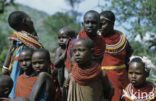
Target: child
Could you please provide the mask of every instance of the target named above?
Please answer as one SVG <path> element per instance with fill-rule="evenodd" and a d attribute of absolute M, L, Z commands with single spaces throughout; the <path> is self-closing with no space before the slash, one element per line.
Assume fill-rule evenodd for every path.
<path fill-rule="evenodd" d="M 129 63 L 128 76 L 129 79 L 131 83 L 128 84 L 123 93 L 124 100 L 127 101 L 133 101 L 131 100 L 138 101 L 156 101 L 156 88 L 154 84 L 150 82 L 146 81 L 146 79 L 149 75 L 151 69 L 155 67 L 154 66 L 151 62 L 147 57 L 133 56 L 132 56 Z"/>
<path fill-rule="evenodd" d="M 15 92 L 15 98 L 22 96 L 28 98 L 29 98 L 32 91 L 32 89 L 37 79 L 34 75 L 34 71 L 32 67 L 32 63 L 31 60 L 33 52 L 33 50 L 29 48 L 25 48 L 24 50 L 23 48 L 23 52 L 22 50 L 19 56 L 19 64 L 22 69 L 24 72 L 23 74 L 19 76 L 17 80 L 17 84 Z"/>
<path fill-rule="evenodd" d="M 64 70 L 65 64 L 69 72 L 69 68 L 67 67 L 70 67 L 66 65 L 65 62 L 67 63 L 69 58 L 69 53 L 68 55 L 67 51 L 69 44 L 70 40 L 76 37 L 76 33 L 75 32 L 72 28 L 68 27 L 63 27 L 63 28 L 59 30 L 58 37 L 58 42 L 59 46 L 56 51 L 55 66 L 56 68 L 55 69 L 57 72 L 57 77 L 59 84 L 62 88 L 64 80 Z"/>
<path fill-rule="evenodd" d="M 127 75 L 127 70 L 126 66 L 133 51 L 128 43 L 128 41 L 125 36 L 124 33 L 120 32 L 121 31 L 114 30 L 115 16 L 112 11 L 102 11 L 100 15 L 100 24 L 101 22 L 100 30 L 103 38 L 106 44 L 106 47 L 103 60 L 102 61 L 102 70 L 104 70 L 107 74 L 109 79 L 112 83 L 114 87 L 115 91 L 114 95 L 112 99 L 112 101 L 119 101 L 120 99 L 121 93 L 122 91 L 126 86 L 129 83 Z"/>
<path fill-rule="evenodd" d="M 83 24 L 83 26 L 84 30 L 80 31 L 78 37 L 78 39 L 84 38 L 88 38 L 92 40 L 94 43 L 94 57 L 101 62 L 101 60 L 103 56 L 105 48 L 104 45 L 105 47 L 105 43 L 102 37 L 97 34 L 97 31 L 99 27 L 100 21 L 100 17 L 99 13 L 93 10 L 89 10 L 91 11 L 86 12 L 83 19 L 84 20 L 82 24 Z"/>
<path fill-rule="evenodd" d="M 13 86 L 13 82 L 11 78 L 7 75 L 4 75 L 0 74 L 0 101 L 7 100 L 5 101 L 9 101 L 10 100 L 8 96 L 11 91 L 11 90 Z"/>
<path fill-rule="evenodd" d="M 42 101 L 40 100 L 48 101 L 55 100 L 56 97 L 55 92 L 55 88 L 54 88 L 55 86 L 53 80 L 54 79 L 53 76 L 49 75 L 51 74 L 50 63 L 51 65 L 50 56 L 50 55 L 48 51 L 45 49 L 37 49 L 39 50 L 35 50 L 32 56 L 32 66 L 35 71 L 36 75 L 38 79 L 33 88 L 32 94 L 31 95 L 32 101 Z"/>
<path fill-rule="evenodd" d="M 92 40 L 88 39 L 81 39 L 76 41 L 73 47 L 73 56 L 75 60 L 76 64 L 74 65 L 72 70 L 72 74 L 67 83 L 69 82 L 69 87 L 67 101 L 103 101 L 105 96 L 109 101 L 110 100 L 112 95 L 113 95 L 113 89 L 109 81 L 105 72 L 102 72 L 101 67 L 99 63 L 93 60 L 93 52 L 94 54 L 93 44 Z M 67 85 L 66 83 L 65 85 Z"/>
<path fill-rule="evenodd" d="M 14 83 L 13 89 L 12 90 L 9 96 L 12 98 L 14 98 L 15 89 L 16 85 L 17 78 L 21 73 L 21 68 L 19 67 L 18 60 L 19 53 L 23 50 L 24 47 L 28 47 L 36 49 L 42 47 L 42 46 L 38 39 L 35 29 L 33 25 L 33 23 L 30 17 L 25 13 L 21 11 L 14 11 L 9 15 L 8 22 L 11 28 L 13 28 L 16 32 L 13 33 L 9 38 L 12 43 L 12 44 L 9 50 L 4 63 L 2 71 L 5 73 L 10 74 L 12 79 Z"/>

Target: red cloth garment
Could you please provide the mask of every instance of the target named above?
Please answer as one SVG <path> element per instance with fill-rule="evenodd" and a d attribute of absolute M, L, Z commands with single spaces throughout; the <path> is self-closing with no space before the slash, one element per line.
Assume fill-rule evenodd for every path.
<path fill-rule="evenodd" d="M 149 82 L 147 82 L 142 88 L 136 89 L 135 89 L 131 83 L 127 85 L 127 86 L 123 92 L 122 98 L 123 97 L 125 101 L 156 101 L 156 89 L 155 85 Z"/>
<path fill-rule="evenodd" d="M 103 56 L 105 49 L 105 43 L 102 37 L 102 36 L 97 35 L 96 37 L 92 38 L 90 38 L 84 30 L 83 30 L 79 32 L 78 39 L 84 38 L 88 38 L 91 39 L 94 43 L 94 56 Z"/>
<path fill-rule="evenodd" d="M 23 74 L 19 76 L 17 80 L 17 84 L 15 92 L 15 98 L 22 96 L 23 96 L 27 98 L 29 98 L 32 91 L 32 89 L 37 79 L 35 76 L 28 76 L 30 77 L 26 76 L 23 72 Z"/>
<path fill-rule="evenodd" d="M 128 42 L 124 34 L 118 31 L 115 31 L 117 32 L 113 35 L 108 37 L 104 37 L 104 38 L 106 45 L 106 49 L 104 55 L 104 57 L 102 61 L 102 70 L 104 70 L 107 74 L 108 78 L 112 83 L 114 87 L 115 91 L 114 90 L 114 95 L 112 99 L 112 101 L 119 101 L 119 98 L 120 100 L 122 90 L 126 87 L 129 82 L 128 77 L 127 71 L 126 68 L 126 60 L 127 56 L 128 52 L 127 54 L 127 49 L 129 45 L 128 46 Z"/>
<path fill-rule="evenodd" d="M 71 70 L 72 72 L 72 64 L 71 60 L 72 56 L 72 48 L 76 40 L 77 39 L 70 39 L 72 40 L 68 40 L 70 41 L 68 45 L 66 46 L 68 47 L 66 51 L 66 55 L 65 66 L 70 74 Z"/>
<path fill-rule="evenodd" d="M 101 68 L 101 67 L 97 62 L 95 65 L 87 69 L 82 69 L 79 67 L 77 66 L 79 65 L 74 65 L 73 69 L 72 70 L 72 75 L 75 81 L 82 85 L 85 85 L 91 82 L 96 80 L 101 74 L 102 73 Z"/>

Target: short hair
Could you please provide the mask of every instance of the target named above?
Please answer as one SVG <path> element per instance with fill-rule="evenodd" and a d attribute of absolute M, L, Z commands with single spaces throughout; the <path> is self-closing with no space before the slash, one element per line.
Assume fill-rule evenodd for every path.
<path fill-rule="evenodd" d="M 155 67 L 151 61 L 151 60 L 144 56 L 143 57 L 139 56 L 132 56 L 131 55 L 129 64 L 133 62 L 136 62 L 142 64 L 145 71 L 145 72 L 149 73 L 151 69 L 153 69 Z"/>
<path fill-rule="evenodd" d="M 3 87 L 8 87 L 9 89 L 10 92 L 13 86 L 13 81 L 10 76 L 6 75 L 0 74 L 0 85 Z"/>
<path fill-rule="evenodd" d="M 102 11 L 100 14 L 100 16 L 104 16 L 105 17 L 114 23 L 115 21 L 115 16 L 113 12 L 111 11 Z"/>
<path fill-rule="evenodd" d="M 83 18 L 84 19 L 88 13 L 89 15 L 90 13 L 95 14 L 95 15 L 98 19 L 99 22 L 100 20 L 100 16 L 98 12 L 93 10 L 90 10 L 86 12 Z"/>
<path fill-rule="evenodd" d="M 47 61 L 50 62 L 51 62 L 50 55 L 49 51 L 44 48 L 41 48 L 33 51 L 35 52 L 32 54 L 39 52 L 40 53 L 44 53 L 45 56 Z"/>
<path fill-rule="evenodd" d="M 76 43 L 77 42 L 82 41 L 84 42 L 86 47 L 89 49 L 90 49 L 94 48 L 94 44 L 92 40 L 88 38 L 83 38 L 81 39 L 77 39 Z"/>
<path fill-rule="evenodd" d="M 77 33 L 73 28 L 69 27 L 68 28 L 67 26 L 62 28 L 58 31 L 61 32 L 59 31 L 64 31 L 66 35 L 70 38 L 76 38 L 77 34 Z"/>
<path fill-rule="evenodd" d="M 15 11 L 11 13 L 8 18 L 8 22 L 10 26 L 11 27 L 16 30 L 18 31 L 22 30 L 20 29 L 21 27 L 20 26 L 23 21 L 24 17 L 25 19 L 27 15 L 28 16 L 27 14 L 22 11 Z"/>
<path fill-rule="evenodd" d="M 27 47 L 25 47 L 21 52 L 21 53 L 24 52 L 29 52 L 33 54 L 34 49 Z"/>

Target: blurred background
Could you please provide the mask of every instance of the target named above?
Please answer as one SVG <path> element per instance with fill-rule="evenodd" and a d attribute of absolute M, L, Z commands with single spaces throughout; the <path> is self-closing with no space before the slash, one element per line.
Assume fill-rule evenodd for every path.
<path fill-rule="evenodd" d="M 104 10 L 112 10 L 116 16 L 115 29 L 117 29 L 125 33 L 130 43 L 134 50 L 134 55 L 146 56 L 151 59 L 154 64 L 156 65 L 156 13 L 156 0 L 0 0 L 0 67 L 4 66 L 3 65 L 4 60 L 8 50 L 9 46 L 8 36 L 12 34 L 14 30 L 10 28 L 7 21 L 8 17 L 9 14 L 13 11 L 18 10 L 26 12 L 32 19 L 40 40 L 43 43 L 44 47 L 50 51 L 52 61 L 54 61 L 55 53 L 56 48 L 58 47 L 57 44 L 57 34 L 59 29 L 65 26 L 69 26 L 73 28 L 78 32 L 82 29 L 81 22 L 82 24 L 82 19 L 85 12 L 89 10 L 95 10 L 99 12 L 99 13 Z M 148 79 L 155 83 L 156 83 L 156 68 L 154 68 L 151 72 L 150 78 Z"/>

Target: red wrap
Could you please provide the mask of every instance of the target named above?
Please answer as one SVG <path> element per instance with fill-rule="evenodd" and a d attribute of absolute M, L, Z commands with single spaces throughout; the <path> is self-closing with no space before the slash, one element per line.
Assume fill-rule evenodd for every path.
<path fill-rule="evenodd" d="M 78 39 L 85 38 L 89 38 L 94 42 L 94 56 L 100 56 L 104 54 L 105 48 L 105 43 L 102 37 L 102 36 L 97 35 L 96 37 L 92 38 L 91 39 L 84 30 L 83 30 L 79 32 Z"/>
<path fill-rule="evenodd" d="M 106 49 L 104 55 L 104 57 L 102 61 L 102 70 L 104 70 L 107 74 L 109 79 L 112 83 L 114 87 L 115 90 L 114 95 L 112 99 L 112 101 L 119 101 L 119 98 L 120 100 L 122 90 L 124 89 L 129 82 L 128 80 L 128 76 L 126 68 L 126 59 L 128 43 L 127 39 L 126 39 L 124 34 L 119 32 L 120 31 L 115 31 L 117 32 L 113 35 L 108 37 L 104 37 L 104 38 L 106 45 Z"/>

